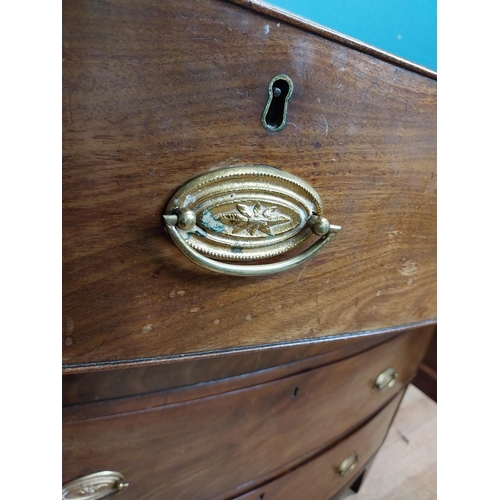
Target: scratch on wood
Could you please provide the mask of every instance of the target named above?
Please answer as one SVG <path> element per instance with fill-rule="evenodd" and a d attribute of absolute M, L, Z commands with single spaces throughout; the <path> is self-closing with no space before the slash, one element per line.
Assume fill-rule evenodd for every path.
<path fill-rule="evenodd" d="M 302 275 L 309 263 L 309 261 L 305 263 L 305 264 L 299 273 L 295 281 L 295 283 L 297 283 L 299 282 Z"/>
<path fill-rule="evenodd" d="M 170 119 L 166 122 L 164 124 L 161 128 L 164 132 L 168 129 L 169 124 L 173 121 L 173 118 Z"/>
<path fill-rule="evenodd" d="M 328 133 L 329 128 L 328 123 L 324 115 L 322 113 L 321 117 L 322 116 L 326 127 L 325 132 L 325 134 L 329 134 Z"/>
<path fill-rule="evenodd" d="M 391 231 L 389 231 L 388 234 L 389 238 L 392 238 L 396 236 L 397 236 L 405 234 L 401 231 L 395 230 Z"/>
<path fill-rule="evenodd" d="M 405 262 L 404 263 L 398 271 L 401 275 L 410 277 L 411 276 L 412 276 L 417 272 L 418 268 L 417 262 L 409 260 Z"/>
<path fill-rule="evenodd" d="M 239 89 L 238 88 L 237 93 L 240 95 L 246 98 L 246 100 L 250 100 L 248 99 L 249 97 L 249 93 L 248 89 L 245 93 L 243 92 Z"/>
<path fill-rule="evenodd" d="M 152 331 L 153 329 L 153 324 L 147 324 L 143 326 L 141 333 L 148 333 Z"/>

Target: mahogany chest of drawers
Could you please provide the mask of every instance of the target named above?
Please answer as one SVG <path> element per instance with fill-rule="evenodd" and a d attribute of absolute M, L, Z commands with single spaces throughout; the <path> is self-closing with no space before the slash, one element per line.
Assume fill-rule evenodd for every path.
<path fill-rule="evenodd" d="M 116 494 L 125 499 L 330 499 L 359 486 L 385 436 L 406 387 L 414 375 L 436 324 L 436 82 L 433 73 L 257 3 L 216 1 L 75 1 L 63 5 L 63 498 L 97 499 Z M 301 261 L 308 243 L 265 261 L 271 266 L 285 259 L 300 263 L 277 274 L 241 276 L 213 272 L 188 260 L 165 231 L 165 207 L 183 185 L 209 173 L 236 166 L 250 171 L 255 165 L 271 165 L 310 187 L 321 198 L 323 215 L 341 231 L 311 259 Z M 278 235 L 263 219 L 287 223 L 294 218 L 256 200 L 255 193 L 230 216 L 248 224 L 232 230 L 265 242 Z M 273 82 L 280 80 L 290 85 L 276 92 Z M 237 187 L 217 196 L 240 196 Z M 261 199 L 276 199 L 281 186 Z"/>

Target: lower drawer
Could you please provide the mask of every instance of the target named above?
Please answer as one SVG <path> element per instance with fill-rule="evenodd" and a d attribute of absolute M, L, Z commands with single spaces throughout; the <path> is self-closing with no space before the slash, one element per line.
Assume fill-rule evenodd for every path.
<path fill-rule="evenodd" d="M 309 371 L 270 382 L 213 396 L 151 408 L 145 398 L 141 399 L 146 409 L 115 413 L 121 402 L 109 402 L 104 405 L 108 415 L 101 412 L 99 418 L 89 418 L 84 404 L 81 419 L 73 412 L 73 421 L 63 424 L 63 483 L 95 472 L 108 470 L 121 472 L 130 486 L 120 494 L 123 500 L 144 500 L 228 498 L 270 480 L 299 463 L 306 453 L 315 453 L 336 441 L 373 414 L 409 382 L 425 349 L 428 338 L 415 331 L 399 336 L 381 345 L 347 359 Z M 375 378 L 388 367 L 393 367 L 400 373 L 393 386 L 381 392 L 374 387 Z"/>
<path fill-rule="evenodd" d="M 323 500 L 328 500 L 346 486 L 355 473 L 362 470 L 379 448 L 385 437 L 402 397 L 402 393 L 395 398 L 380 412 L 359 430 L 328 451 L 323 453 L 306 464 L 267 484 L 246 494 L 239 496 L 234 500 L 302 500 L 306 499 Z"/>

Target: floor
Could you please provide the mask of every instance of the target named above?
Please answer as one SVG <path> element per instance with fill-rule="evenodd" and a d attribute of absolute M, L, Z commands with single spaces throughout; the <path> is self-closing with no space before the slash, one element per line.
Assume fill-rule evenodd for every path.
<path fill-rule="evenodd" d="M 437 496 L 437 444 L 436 440 L 437 406 L 435 402 L 414 386 L 410 385 L 406 393 L 387 437 L 370 470 L 366 480 L 357 495 L 347 495 L 348 500 L 435 500 Z"/>

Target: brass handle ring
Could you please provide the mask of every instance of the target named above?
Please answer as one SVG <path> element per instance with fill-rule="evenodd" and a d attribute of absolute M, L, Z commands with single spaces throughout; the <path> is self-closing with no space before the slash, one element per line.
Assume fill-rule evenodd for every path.
<path fill-rule="evenodd" d="M 323 207 L 318 194 L 305 182 L 290 174 L 266 165 L 247 165 L 226 168 L 209 172 L 194 179 L 183 186 L 172 196 L 164 211 L 163 218 L 164 227 L 182 254 L 197 265 L 214 272 L 237 276 L 262 276 L 286 271 L 305 262 L 319 252 L 341 230 L 340 226 L 333 225 L 322 215 Z M 298 255 L 284 261 L 264 264 L 233 264 L 227 261 L 252 261 L 274 257 L 297 247 L 314 234 L 320 237 L 315 243 Z"/>
<path fill-rule="evenodd" d="M 175 226 L 178 217 L 175 215 L 168 218 L 165 216 L 165 225 L 170 235 L 182 253 L 190 260 L 196 264 L 208 270 L 224 274 L 236 276 L 261 276 L 278 273 L 288 270 L 305 262 L 319 252 L 337 233 L 341 228 L 337 226 L 329 225 L 329 230 L 327 234 L 323 236 L 310 247 L 299 255 L 287 260 L 281 262 L 275 263 L 255 265 L 238 265 L 221 262 L 209 258 L 201 254 L 187 245 L 185 241 Z"/>

